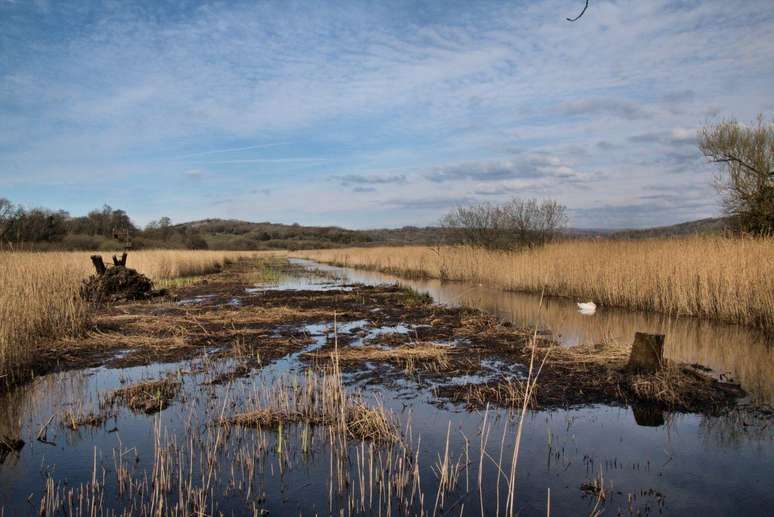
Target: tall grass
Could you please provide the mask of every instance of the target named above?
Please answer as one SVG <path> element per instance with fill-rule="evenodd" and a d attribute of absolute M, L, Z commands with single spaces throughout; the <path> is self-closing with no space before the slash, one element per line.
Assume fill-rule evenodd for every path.
<path fill-rule="evenodd" d="M 597 304 L 660 312 L 675 315 L 689 315 L 754 326 L 774 332 L 774 238 L 694 237 L 632 241 L 572 241 L 555 243 L 536 249 L 521 251 L 496 251 L 467 247 L 423 247 L 359 248 L 302 252 L 301 256 L 325 262 L 396 273 L 454 280 L 464 280 L 509 290 L 536 292 L 582 300 L 594 300 Z"/>
<path fill-rule="evenodd" d="M 87 252 L 0 252 L 0 384 L 7 380 L 25 366 L 45 342 L 61 336 L 76 335 L 84 329 L 87 323 L 88 307 L 79 297 L 80 281 L 94 272 Z M 216 270 L 228 260 L 246 254 L 238 252 L 165 250 L 161 251 L 142 251 L 130 253 L 127 265 L 138 270 L 157 282 L 179 277 L 203 274 Z"/>

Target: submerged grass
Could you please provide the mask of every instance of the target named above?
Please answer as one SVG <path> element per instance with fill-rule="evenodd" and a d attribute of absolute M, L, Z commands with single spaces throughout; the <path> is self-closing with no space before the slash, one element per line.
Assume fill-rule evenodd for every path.
<path fill-rule="evenodd" d="M 697 316 L 753 326 L 774 332 L 774 237 L 755 238 L 696 237 L 626 241 L 571 241 L 554 243 L 540 248 L 520 251 L 494 251 L 463 246 L 431 248 L 426 246 L 359 248 L 307 251 L 296 255 L 324 262 L 407 275 L 474 282 L 510 290 L 533 292 L 582 300 L 594 300 L 597 304 L 660 312 L 675 315 Z"/>

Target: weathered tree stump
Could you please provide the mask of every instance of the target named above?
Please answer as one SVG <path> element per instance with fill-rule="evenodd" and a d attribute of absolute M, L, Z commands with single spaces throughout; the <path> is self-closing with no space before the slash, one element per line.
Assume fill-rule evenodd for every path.
<path fill-rule="evenodd" d="M 627 366 L 627 369 L 637 372 L 649 373 L 653 373 L 657 371 L 662 367 L 663 361 L 664 335 L 636 332 Z"/>
<path fill-rule="evenodd" d="M 90 257 L 98 275 L 100 276 L 104 275 L 107 269 L 101 256 L 99 255 L 93 255 Z"/>
<path fill-rule="evenodd" d="M 126 266 L 127 254 L 128 253 L 124 252 L 119 260 L 116 255 L 113 255 L 112 259 L 114 264 L 114 266 L 121 266 L 125 267 Z"/>

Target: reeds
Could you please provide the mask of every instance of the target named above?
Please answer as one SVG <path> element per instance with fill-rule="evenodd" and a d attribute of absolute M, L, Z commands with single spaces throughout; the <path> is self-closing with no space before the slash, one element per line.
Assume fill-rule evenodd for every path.
<path fill-rule="evenodd" d="M 79 298 L 79 288 L 82 280 L 94 272 L 87 252 L 0 252 L 0 384 L 9 382 L 20 375 L 20 370 L 30 365 L 30 360 L 46 341 L 68 336 L 79 335 L 86 327 L 89 307 Z M 174 278 L 204 274 L 219 270 L 227 261 L 254 254 L 238 252 L 165 250 L 132 252 L 129 256 L 128 266 L 139 271 L 158 283 Z"/>
<path fill-rule="evenodd" d="M 108 395 L 106 402 L 108 404 L 113 404 L 119 402 L 123 403 L 135 412 L 144 412 L 147 414 L 152 414 L 166 408 L 171 400 L 177 396 L 181 386 L 181 382 L 175 379 L 169 378 L 146 381 L 135 384 L 116 390 Z"/>
<path fill-rule="evenodd" d="M 272 385 L 264 386 L 258 391 L 259 397 L 253 410 L 223 419 L 222 424 L 229 426 L 252 427 L 272 429 L 295 424 L 318 426 L 331 426 L 338 430 L 343 430 L 348 437 L 363 440 L 369 440 L 377 442 L 397 442 L 400 438 L 394 419 L 381 405 L 368 406 L 359 394 L 348 393 L 341 384 L 341 377 L 336 371 L 319 373 L 308 369 L 303 377 L 292 376 L 279 378 Z"/>
<path fill-rule="evenodd" d="M 508 290 L 532 292 L 572 298 L 578 301 L 592 300 L 601 305 L 701 317 L 753 326 L 774 332 L 774 238 L 696 237 L 628 241 L 612 240 L 557 242 L 535 249 L 519 251 L 495 251 L 469 247 L 416 247 L 365 248 L 307 251 L 297 255 L 320 261 L 405 275 L 475 282 Z"/>

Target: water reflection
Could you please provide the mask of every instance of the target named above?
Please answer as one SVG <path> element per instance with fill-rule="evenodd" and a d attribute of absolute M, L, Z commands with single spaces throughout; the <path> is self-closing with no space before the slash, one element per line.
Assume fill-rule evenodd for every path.
<path fill-rule="evenodd" d="M 573 345 L 589 342 L 613 341 L 631 343 L 636 331 L 666 334 L 665 355 L 670 359 L 691 364 L 697 363 L 710 368 L 725 379 L 740 382 L 755 403 L 774 404 L 774 339 L 750 328 L 687 317 L 677 318 L 660 314 L 601 307 L 592 316 L 578 312 L 575 300 L 548 298 L 542 300 L 537 295 L 510 292 L 462 282 L 442 282 L 438 280 L 410 280 L 375 272 L 362 271 L 317 264 L 307 260 L 291 259 L 296 263 L 312 268 L 317 267 L 346 276 L 350 282 L 377 283 L 396 282 L 431 295 L 438 303 L 476 307 L 522 326 L 538 324 L 552 330 L 565 345 Z"/>

